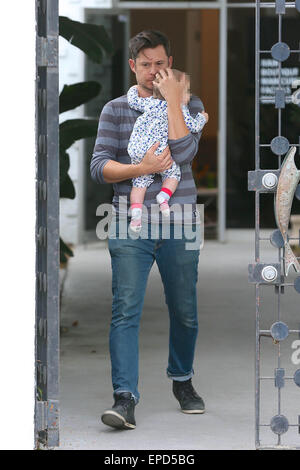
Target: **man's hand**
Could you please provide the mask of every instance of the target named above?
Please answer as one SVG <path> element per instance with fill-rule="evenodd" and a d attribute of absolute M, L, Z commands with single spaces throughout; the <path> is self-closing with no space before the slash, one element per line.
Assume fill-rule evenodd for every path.
<path fill-rule="evenodd" d="M 188 84 L 185 74 L 181 77 L 180 81 L 177 81 L 171 69 L 167 68 L 166 70 L 161 70 L 156 74 L 156 78 L 152 85 L 156 86 L 167 102 L 168 106 L 168 135 L 170 140 L 177 140 L 189 134 L 189 130 L 185 122 L 181 108 L 181 105 L 186 101 Z"/>
<path fill-rule="evenodd" d="M 171 156 L 170 150 L 168 146 L 160 155 L 155 155 L 155 152 L 161 143 L 157 142 L 149 148 L 144 157 L 141 163 L 138 164 L 143 175 L 154 173 L 160 173 L 167 169 L 171 168 L 173 161 Z"/>
<path fill-rule="evenodd" d="M 160 92 L 169 104 L 174 103 L 180 106 L 184 102 L 184 98 L 186 87 L 187 87 L 186 76 L 183 74 L 179 81 L 175 77 L 173 73 L 172 69 L 168 68 L 165 70 L 160 70 L 156 75 L 153 85 L 158 88 Z"/>
<path fill-rule="evenodd" d="M 116 183 L 148 174 L 155 173 L 159 173 L 172 167 L 173 161 L 171 157 L 169 146 L 159 155 L 155 155 L 155 152 L 161 143 L 157 142 L 147 151 L 141 163 L 135 164 L 123 164 L 116 161 L 110 160 L 106 163 L 103 169 L 103 177 L 106 183 Z"/>

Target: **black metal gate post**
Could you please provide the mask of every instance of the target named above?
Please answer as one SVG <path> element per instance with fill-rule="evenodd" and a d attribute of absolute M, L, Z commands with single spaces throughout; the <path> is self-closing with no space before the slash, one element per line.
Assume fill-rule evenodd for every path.
<path fill-rule="evenodd" d="M 42 447 L 49 448 L 58 446 L 59 442 L 59 294 L 59 171 L 58 116 L 59 112 L 58 97 L 58 0 L 36 0 L 36 202 L 36 342 L 35 346 L 36 362 L 35 440 L 36 448 Z"/>
<path fill-rule="evenodd" d="M 255 441 L 257 449 L 300 449 L 298 445 L 282 445 L 282 435 L 286 433 L 290 427 L 296 427 L 299 433 L 300 420 L 298 415 L 294 417 L 294 422 L 290 423 L 284 414 L 282 398 L 284 384 L 286 380 L 294 381 L 294 386 L 300 386 L 300 370 L 296 371 L 293 377 L 286 377 L 280 347 L 281 342 L 285 340 L 289 334 L 295 333 L 299 335 L 299 330 L 290 330 L 284 320 L 281 304 L 281 297 L 285 291 L 294 286 L 297 292 L 300 292 L 299 284 L 300 278 L 293 284 L 287 282 L 282 264 L 285 259 L 282 236 L 279 230 L 275 230 L 268 239 L 262 238 L 260 234 L 260 197 L 262 193 L 276 193 L 282 166 L 282 157 L 292 146 L 299 147 L 299 136 L 295 136 L 296 143 L 290 143 L 282 134 L 281 118 L 286 104 L 292 102 L 292 96 L 287 96 L 282 78 L 282 64 L 292 53 L 299 54 L 300 50 L 290 50 L 289 46 L 282 40 L 282 25 L 287 7 L 300 9 L 300 0 L 288 3 L 283 0 L 265 3 L 256 0 L 256 49 L 255 72 L 255 170 L 248 173 L 248 189 L 255 192 L 255 264 L 249 265 L 249 281 L 255 284 L 256 302 L 256 356 L 255 379 Z M 260 32 L 261 28 L 261 8 L 271 8 L 278 19 L 278 42 L 272 46 L 271 50 L 261 50 Z M 263 100 L 260 93 L 260 66 L 262 54 L 276 62 L 278 82 L 274 90 L 274 96 Z M 273 285 L 276 298 L 276 321 L 266 330 L 261 330 L 261 319 L 262 311 L 260 301 L 261 292 L 268 285 Z M 277 129 L 274 129 L 274 137 L 270 143 L 260 141 L 260 121 L 264 103 L 275 107 L 278 113 Z M 272 380 L 274 384 L 274 397 L 277 413 L 271 418 L 269 423 L 261 422 L 261 383 L 266 380 Z M 276 348 L 276 367 L 272 376 L 261 376 L 261 339 L 264 335 L 271 338 Z M 260 240 L 270 240 L 279 253 L 276 262 L 262 263 L 260 257 Z M 270 148 L 279 166 L 275 169 L 261 169 L 261 147 Z M 267 445 L 261 443 L 260 434 L 262 427 L 268 427 L 274 434 L 275 442 Z M 299 309 L 295 304 L 295 315 L 299 313 Z"/>

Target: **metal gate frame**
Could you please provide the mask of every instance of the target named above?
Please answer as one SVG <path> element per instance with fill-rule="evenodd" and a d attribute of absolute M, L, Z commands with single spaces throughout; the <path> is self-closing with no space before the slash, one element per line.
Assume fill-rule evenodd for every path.
<path fill-rule="evenodd" d="M 286 377 L 282 362 L 280 344 L 289 334 L 299 334 L 300 330 L 289 330 L 288 326 L 282 320 L 281 298 L 286 288 L 293 286 L 299 292 L 296 284 L 288 283 L 282 273 L 282 263 L 285 257 L 280 230 L 275 230 L 268 239 L 261 237 L 260 232 L 260 195 L 264 193 L 276 193 L 278 179 L 281 171 L 282 157 L 287 151 L 289 147 L 295 146 L 300 148 L 299 143 L 290 143 L 282 135 L 281 117 L 286 103 L 292 102 L 292 97 L 285 94 L 282 81 L 281 64 L 293 53 L 299 54 L 300 50 L 290 50 L 287 44 L 282 41 L 282 22 L 287 8 L 297 8 L 300 12 L 300 2 L 286 2 L 282 0 L 265 3 L 256 0 L 255 71 L 255 171 L 250 171 L 248 175 L 248 189 L 255 192 L 255 264 L 249 265 L 249 281 L 255 285 L 256 305 L 256 346 L 255 369 L 255 439 L 256 449 L 300 449 L 300 446 L 282 445 L 282 435 L 291 427 L 297 427 L 300 434 L 300 416 L 296 416 L 298 423 L 289 423 L 286 417 L 282 413 L 282 391 L 286 380 L 293 380 L 300 387 L 298 378 L 300 370 L 296 371 L 294 377 Z M 262 54 L 266 54 L 278 63 L 279 88 L 275 90 L 274 96 L 267 100 L 263 100 L 260 95 L 260 63 Z M 278 17 L 278 43 L 274 44 L 270 50 L 261 50 L 260 36 L 261 22 L 261 8 L 271 8 Z M 274 105 L 278 112 L 277 134 L 270 144 L 260 142 L 260 130 L 261 108 L 262 104 Z M 273 284 L 277 303 L 276 321 L 267 331 L 260 328 L 262 313 L 260 302 L 262 289 Z M 277 347 L 277 365 L 272 376 L 262 376 L 260 371 L 261 361 L 261 339 L 264 335 L 272 338 Z M 266 380 L 274 383 L 274 391 L 277 407 L 277 414 L 271 418 L 270 423 L 261 423 L 261 383 Z M 262 263 L 260 259 L 260 244 L 261 240 L 269 240 L 278 250 L 278 262 Z M 261 151 L 262 147 L 268 147 L 273 154 L 277 156 L 278 169 L 261 169 Z M 271 444 L 261 444 L 260 432 L 263 427 L 270 428 L 277 438 L 277 443 Z M 265 184 L 264 179 L 265 175 L 271 176 L 272 185 Z"/>
<path fill-rule="evenodd" d="M 35 381 L 36 385 L 35 408 L 35 448 L 51 448 L 59 445 L 59 141 L 58 137 L 59 127 L 58 50 L 58 0 L 36 0 L 36 153 L 36 317 L 35 324 L 36 336 L 35 347 L 36 369 Z"/>

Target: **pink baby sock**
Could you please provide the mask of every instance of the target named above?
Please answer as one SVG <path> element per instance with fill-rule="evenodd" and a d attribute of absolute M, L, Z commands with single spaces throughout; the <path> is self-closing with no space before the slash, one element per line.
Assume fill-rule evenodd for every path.
<path fill-rule="evenodd" d="M 170 211 L 168 202 L 173 193 L 170 189 L 163 187 L 156 197 L 156 199 L 159 204 L 162 215 L 167 217 L 170 215 Z"/>
<path fill-rule="evenodd" d="M 138 232 L 141 230 L 141 226 L 142 208 L 142 204 L 140 203 L 133 203 L 135 204 L 131 204 L 130 211 L 131 209 L 131 216 L 130 227 L 133 231 Z"/>

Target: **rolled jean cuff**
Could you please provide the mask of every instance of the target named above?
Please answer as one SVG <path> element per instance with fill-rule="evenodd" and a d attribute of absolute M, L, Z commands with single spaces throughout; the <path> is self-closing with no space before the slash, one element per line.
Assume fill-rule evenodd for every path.
<path fill-rule="evenodd" d="M 170 374 L 167 369 L 167 374 L 168 378 L 173 379 L 171 380 L 181 381 L 181 382 L 189 380 L 194 374 L 194 370 L 192 370 L 189 374 L 185 375 L 177 376 L 173 374 Z"/>
<path fill-rule="evenodd" d="M 131 391 L 123 389 L 118 389 L 113 391 L 114 395 L 116 395 L 122 393 L 131 393 L 131 395 L 134 399 L 135 400 L 135 404 L 136 404 L 140 401 L 139 400 Z"/>

